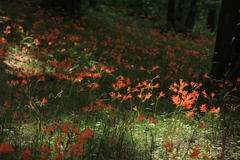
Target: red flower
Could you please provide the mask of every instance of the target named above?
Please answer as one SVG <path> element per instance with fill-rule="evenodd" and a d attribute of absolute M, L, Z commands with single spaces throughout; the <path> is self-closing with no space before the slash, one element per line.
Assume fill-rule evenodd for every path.
<path fill-rule="evenodd" d="M 72 131 L 76 134 L 80 132 L 80 128 L 77 126 L 76 126 L 72 128 Z"/>
<path fill-rule="evenodd" d="M 65 158 L 64 157 L 64 155 L 63 154 L 59 152 L 57 156 L 56 156 L 54 160 L 57 160 Z"/>
<path fill-rule="evenodd" d="M 13 118 L 14 117 L 18 117 L 18 113 L 19 112 L 15 111 L 13 112 L 12 113 Z"/>
<path fill-rule="evenodd" d="M 108 141 L 111 143 L 114 143 L 115 139 L 111 136 L 110 136 Z"/>
<path fill-rule="evenodd" d="M 43 131 L 44 134 L 51 134 L 55 132 L 53 126 L 46 126 L 46 127 Z"/>
<path fill-rule="evenodd" d="M 26 80 L 22 80 L 21 84 L 27 84 L 28 82 Z"/>
<path fill-rule="evenodd" d="M 202 124 L 200 124 L 198 128 L 202 128 L 201 129 L 206 127 Z"/>
<path fill-rule="evenodd" d="M 29 155 L 31 154 L 31 150 L 30 152 L 29 148 L 25 148 L 27 149 L 21 154 L 24 160 L 29 160 L 30 159 Z"/>
<path fill-rule="evenodd" d="M 165 148 L 167 152 L 172 152 L 173 150 L 173 143 L 168 143 L 164 145 L 164 149 Z"/>
<path fill-rule="evenodd" d="M 207 109 L 206 104 L 204 104 L 200 106 L 201 113 L 202 112 L 207 112 Z"/>
<path fill-rule="evenodd" d="M 50 150 L 49 150 L 47 145 L 45 144 L 44 144 L 40 151 L 44 153 L 45 154 L 49 153 L 50 155 Z"/>
<path fill-rule="evenodd" d="M 191 154 L 189 156 L 190 158 L 197 157 L 201 152 L 197 149 L 195 148 Z"/>
<path fill-rule="evenodd" d="M 213 107 L 210 111 L 210 112 L 218 114 L 216 113 L 219 113 L 220 109 L 220 107 L 217 108 Z"/>
<path fill-rule="evenodd" d="M 57 120 L 53 123 L 55 123 L 55 125 L 59 127 L 60 126 L 60 122 L 61 121 Z"/>
<path fill-rule="evenodd" d="M 3 154 L 8 152 L 13 153 L 14 151 L 13 147 L 11 147 L 13 146 L 7 143 L 6 144 L 2 143 L 0 145 L 0 154 Z"/>
<path fill-rule="evenodd" d="M 186 118 L 187 117 L 191 119 L 194 114 L 194 112 L 189 112 L 186 114 Z"/>
<path fill-rule="evenodd" d="M 143 121 L 144 121 L 145 116 L 143 115 L 139 115 L 138 120 Z"/>
<path fill-rule="evenodd" d="M 84 140 L 88 138 L 89 138 L 90 135 L 93 135 L 94 131 L 90 129 L 85 131 L 81 134 L 81 135 L 80 139 Z"/>
<path fill-rule="evenodd" d="M 87 107 L 83 107 L 82 109 L 84 113 L 88 111 L 90 109 Z"/>

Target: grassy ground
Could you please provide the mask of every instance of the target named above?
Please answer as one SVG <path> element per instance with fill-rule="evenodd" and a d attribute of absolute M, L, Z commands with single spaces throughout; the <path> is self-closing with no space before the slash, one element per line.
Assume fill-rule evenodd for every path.
<path fill-rule="evenodd" d="M 0 20 L 1 24 L 0 43 L 1 70 L 0 111 L 0 159 L 100 159 L 104 160 L 117 159 L 192 159 L 239 159 L 239 123 L 237 118 L 239 97 L 231 94 L 235 89 L 227 82 L 214 86 L 214 81 L 205 75 L 210 69 L 215 38 L 206 32 L 200 25 L 196 26 L 195 39 L 187 35 L 183 35 L 157 28 L 149 18 L 138 16 L 129 16 L 126 10 L 116 8 L 105 5 L 97 12 L 88 9 L 82 17 L 73 18 L 54 12 L 36 8 L 20 1 L 21 2 L 0 2 Z M 200 29 L 205 35 L 198 35 Z"/>

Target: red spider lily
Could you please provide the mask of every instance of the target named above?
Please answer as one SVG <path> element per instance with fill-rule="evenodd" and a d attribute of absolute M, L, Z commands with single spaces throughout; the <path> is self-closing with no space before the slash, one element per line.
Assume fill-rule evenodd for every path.
<path fill-rule="evenodd" d="M 153 78 L 155 79 L 160 78 L 160 77 L 161 76 L 157 75 Z"/>
<path fill-rule="evenodd" d="M 148 121 L 149 123 L 153 121 L 153 117 L 148 117 Z"/>
<path fill-rule="evenodd" d="M 144 121 L 145 116 L 143 115 L 139 115 L 138 120 L 143 121 Z"/>
<path fill-rule="evenodd" d="M 84 152 L 83 147 L 81 143 L 78 142 L 76 143 L 72 146 L 69 148 L 68 152 L 69 154 L 74 153 L 74 156 L 77 156 L 83 153 Z"/>
<path fill-rule="evenodd" d="M 93 65 L 95 66 L 91 66 L 93 67 L 88 70 L 92 71 L 95 71 L 96 69 L 96 65 Z"/>
<path fill-rule="evenodd" d="M 153 66 L 151 70 L 153 71 L 159 68 L 159 66 L 157 65 L 155 66 Z"/>
<path fill-rule="evenodd" d="M 9 106 L 9 101 L 5 101 L 4 104 L 4 106 Z"/>
<path fill-rule="evenodd" d="M 212 98 L 215 97 L 215 93 L 212 92 L 211 95 Z"/>
<path fill-rule="evenodd" d="M 28 82 L 26 80 L 22 80 L 21 84 L 27 84 Z"/>
<path fill-rule="evenodd" d="M 135 111 L 138 111 L 137 106 L 133 107 L 134 112 Z"/>
<path fill-rule="evenodd" d="M 44 134 L 51 134 L 55 132 L 54 129 L 54 127 L 52 126 L 46 126 L 44 130 L 43 131 Z"/>
<path fill-rule="evenodd" d="M 93 87 L 95 88 L 98 88 L 99 86 L 99 84 L 95 83 L 93 83 Z"/>
<path fill-rule="evenodd" d="M 90 106 L 90 110 L 95 111 L 98 109 L 98 106 L 96 105 L 92 102 L 88 105 Z"/>
<path fill-rule="evenodd" d="M 164 148 L 165 148 L 167 152 L 172 152 L 173 150 L 173 145 L 174 147 L 173 143 L 166 143 L 168 144 L 164 144 Z"/>
<path fill-rule="evenodd" d="M 204 94 L 204 98 L 208 98 L 208 96 L 205 90 L 201 92 Z"/>
<path fill-rule="evenodd" d="M 72 128 L 73 133 L 77 134 L 78 133 L 80 132 L 80 128 L 77 126 L 73 127 Z"/>
<path fill-rule="evenodd" d="M 219 83 L 218 85 L 221 89 L 222 87 L 223 89 L 224 85 L 223 83 Z"/>
<path fill-rule="evenodd" d="M 160 92 L 159 95 L 159 97 L 162 97 L 166 95 L 162 92 Z"/>
<path fill-rule="evenodd" d="M 159 88 L 161 86 L 157 83 L 152 87 L 157 88 Z"/>
<path fill-rule="evenodd" d="M 178 95 L 174 95 L 170 98 L 172 98 L 173 104 L 180 105 L 181 101 L 180 96 Z"/>
<path fill-rule="evenodd" d="M 7 143 L 3 144 L 5 143 L 0 143 L 0 154 L 3 154 L 8 152 L 13 153 L 14 151 L 13 147 L 11 147 L 13 146 Z"/>
<path fill-rule="evenodd" d="M 94 134 L 94 131 L 90 129 L 88 130 L 87 130 L 83 132 L 82 133 L 80 137 L 80 139 L 84 140 L 88 138 L 89 138 L 89 136 Z"/>
<path fill-rule="evenodd" d="M 186 115 L 186 117 L 190 118 L 191 120 L 194 114 L 194 112 L 188 112 Z"/>
<path fill-rule="evenodd" d="M 201 123 L 198 127 L 198 128 L 202 128 L 201 129 L 206 127 L 202 124 Z"/>
<path fill-rule="evenodd" d="M 148 94 L 145 96 L 145 100 L 150 98 L 152 95 L 149 91 Z"/>
<path fill-rule="evenodd" d="M 201 113 L 202 112 L 207 112 L 207 109 L 206 104 L 204 104 L 200 106 Z"/>
<path fill-rule="evenodd" d="M 109 104 L 106 108 L 111 110 L 112 108 L 111 104 L 110 106 Z"/>
<path fill-rule="evenodd" d="M 41 44 L 39 40 L 37 39 L 35 39 L 34 42 L 36 45 L 40 45 Z"/>
<path fill-rule="evenodd" d="M 19 112 L 15 111 L 13 112 L 12 113 L 13 118 L 14 117 L 18 117 L 18 113 Z"/>
<path fill-rule="evenodd" d="M 189 156 L 190 158 L 197 157 L 201 152 L 197 149 L 195 148 L 191 154 Z"/>
<path fill-rule="evenodd" d="M 62 123 L 58 120 L 57 120 L 54 122 L 56 126 L 60 127 L 60 123 Z"/>
<path fill-rule="evenodd" d="M 42 76 L 37 80 L 40 81 L 45 81 L 47 79 L 43 76 Z"/>
<path fill-rule="evenodd" d="M 132 97 L 129 93 L 129 95 L 125 95 L 121 98 L 124 100 L 131 98 Z"/>
<path fill-rule="evenodd" d="M 7 43 L 7 42 L 3 36 L 1 39 L 0 37 L 0 42 L 3 43 Z"/>
<path fill-rule="evenodd" d="M 48 144 L 44 144 L 40 151 L 44 153 L 44 154 L 48 154 L 46 153 L 50 154 L 51 153 L 47 145 Z"/>
<path fill-rule="evenodd" d="M 220 109 L 220 107 L 216 108 L 214 107 L 209 111 L 216 114 L 219 113 Z"/>
<path fill-rule="evenodd" d="M 129 85 L 131 84 L 131 82 L 130 78 L 128 78 L 124 81 L 127 83 L 124 84 Z"/>
<path fill-rule="evenodd" d="M 62 132 L 67 133 L 69 133 L 69 130 L 68 129 L 70 125 L 70 122 L 66 122 L 62 129 L 61 128 Z"/>
<path fill-rule="evenodd" d="M 59 160 L 64 158 L 64 156 L 60 151 L 54 159 L 55 160 Z"/>
<path fill-rule="evenodd" d="M 110 136 L 108 141 L 111 143 L 114 143 L 115 141 L 115 139 L 111 136 Z"/>
<path fill-rule="evenodd" d="M 30 159 L 29 155 L 31 154 L 31 150 L 30 152 L 29 148 L 26 148 L 24 152 L 21 154 L 24 160 L 29 160 Z"/>
<path fill-rule="evenodd" d="M 156 119 L 152 121 L 153 124 L 157 124 L 158 122 L 158 120 Z"/>
<path fill-rule="evenodd" d="M 25 119 L 29 117 L 28 114 L 24 113 L 23 116 L 24 120 Z"/>
<path fill-rule="evenodd" d="M 47 100 L 44 96 L 42 99 L 41 105 L 42 103 L 42 106 L 46 105 L 44 104 L 48 102 L 48 98 Z"/>
<path fill-rule="evenodd" d="M 141 99 L 143 98 L 143 97 L 142 93 L 140 93 L 136 96 Z"/>
<path fill-rule="evenodd" d="M 88 107 L 84 107 L 82 108 L 83 112 L 86 112 L 90 109 Z"/>
<path fill-rule="evenodd" d="M 17 75 L 19 77 L 23 77 L 24 79 L 22 72 L 18 72 Z"/>

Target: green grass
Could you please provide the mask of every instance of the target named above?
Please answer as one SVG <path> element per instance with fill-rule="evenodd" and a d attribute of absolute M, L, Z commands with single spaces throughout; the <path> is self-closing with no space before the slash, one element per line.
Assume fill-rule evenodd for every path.
<path fill-rule="evenodd" d="M 230 94 L 232 89 L 227 82 L 221 87 L 217 86 L 212 79 L 202 77 L 210 70 L 211 64 L 212 52 L 215 41 L 214 37 L 203 30 L 204 35 L 199 35 L 198 28 L 204 28 L 200 25 L 196 26 L 195 38 L 156 28 L 150 19 L 129 16 L 126 11 L 104 5 L 104 10 L 97 11 L 87 10 L 82 17 L 76 18 L 64 17 L 43 9 L 39 10 L 21 3 L 4 3 L 0 3 L 1 38 L 2 58 L 0 65 L 9 67 L 2 67 L 0 98 L 0 141 L 0 159 L 39 159 L 43 158 L 56 159 L 100 159 L 104 160 L 119 159 L 190 159 L 192 155 L 196 159 L 236 159 L 240 158 L 239 147 L 239 122 L 237 117 L 239 100 L 237 90 L 235 95 Z M 201 107 L 206 103 L 206 111 Z"/>

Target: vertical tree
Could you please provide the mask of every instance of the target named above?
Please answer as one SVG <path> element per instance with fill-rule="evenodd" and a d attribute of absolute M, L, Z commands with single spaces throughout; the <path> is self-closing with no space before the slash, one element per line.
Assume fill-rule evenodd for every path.
<path fill-rule="evenodd" d="M 198 2 L 201 0 L 192 0 L 191 3 L 189 12 L 183 28 L 184 28 L 185 32 L 191 32 L 194 26 L 196 18 L 197 12 L 198 14 L 198 10 L 199 6 L 198 8 Z"/>
<path fill-rule="evenodd" d="M 206 27 L 211 31 L 209 32 L 213 32 L 215 30 L 217 23 L 217 14 L 218 6 L 216 2 L 218 1 L 216 0 L 212 0 L 211 4 L 208 6 L 208 10 L 207 21 Z"/>
<path fill-rule="evenodd" d="M 97 1 L 95 0 L 89 0 L 89 6 L 94 9 L 96 8 Z"/>
<path fill-rule="evenodd" d="M 174 25 L 175 13 L 175 0 L 168 0 L 168 4 L 167 17 L 167 23 L 172 26 Z"/>
<path fill-rule="evenodd" d="M 240 67 L 239 49 L 235 46 L 235 51 L 233 51 L 233 45 L 232 41 L 234 36 L 235 36 L 236 31 L 236 27 L 238 22 L 240 6 L 240 0 L 222 0 L 222 5 L 220 10 L 218 26 L 216 42 L 215 47 L 215 53 L 212 60 L 212 68 L 210 73 L 213 77 L 214 79 L 219 80 L 229 79 L 230 80 L 234 79 L 239 71 Z M 239 38 L 237 38 L 237 42 L 235 38 L 235 40 L 236 46 L 239 46 Z M 239 31 L 236 33 L 239 34 Z M 236 36 L 239 37 L 239 35 Z"/>
<path fill-rule="evenodd" d="M 186 3 L 186 1 L 184 0 L 180 0 L 178 3 L 176 10 L 176 20 L 175 24 L 177 28 L 183 27 L 181 26 L 183 25 L 185 18 Z"/>

